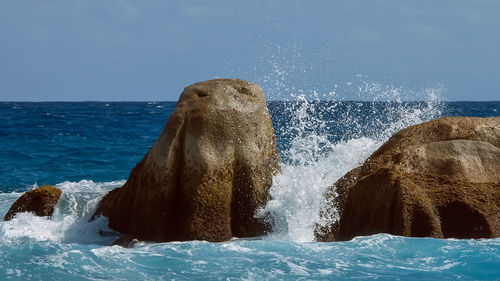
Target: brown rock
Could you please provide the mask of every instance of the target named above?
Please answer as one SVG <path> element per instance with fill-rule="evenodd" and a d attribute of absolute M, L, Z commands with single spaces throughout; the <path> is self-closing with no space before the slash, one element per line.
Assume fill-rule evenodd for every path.
<path fill-rule="evenodd" d="M 254 218 L 255 210 L 266 203 L 273 175 L 279 168 L 279 159 L 274 132 L 262 90 L 256 85 L 238 79 L 217 79 L 198 83 L 185 88 L 173 112 L 168 119 L 162 132 L 150 150 L 132 171 L 125 185 L 108 193 L 99 204 L 96 214 L 109 217 L 109 226 L 120 232 L 142 240 L 163 241 L 199 239 L 213 241 L 224 241 L 234 236 L 245 237 L 261 235 L 266 231 L 267 225 L 261 220 Z"/>
<path fill-rule="evenodd" d="M 355 236 L 382 233 L 407 236 L 447 238 L 487 238 L 500 236 L 500 117 L 488 118 L 446 117 L 407 128 L 397 133 L 376 151 L 370 157 L 364 164 L 348 173 L 328 189 L 322 215 L 326 217 L 335 208 L 339 209 L 340 219 L 331 224 L 316 227 L 316 238 L 321 241 L 348 240 Z"/>
<path fill-rule="evenodd" d="M 4 218 L 4 221 L 7 221 L 13 218 L 17 213 L 26 212 L 31 212 L 38 216 L 50 216 L 53 214 L 54 208 L 58 201 L 62 192 L 58 188 L 51 186 L 47 186 L 45 185 L 32 190 L 25 193 L 19 198 L 18 198 L 10 208 Z"/>
<path fill-rule="evenodd" d="M 131 236 L 126 235 L 119 238 L 112 243 L 112 246 L 120 246 L 126 248 L 132 248 L 136 246 L 141 244 L 141 241 Z"/>

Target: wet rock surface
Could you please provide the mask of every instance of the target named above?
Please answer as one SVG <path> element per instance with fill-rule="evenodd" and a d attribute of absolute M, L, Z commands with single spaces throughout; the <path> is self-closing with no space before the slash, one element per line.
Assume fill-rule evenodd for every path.
<path fill-rule="evenodd" d="M 500 118 L 445 117 L 407 128 L 397 133 L 376 151 L 359 167 L 351 171 L 329 188 L 326 194 L 322 216 L 327 217 L 335 207 L 339 210 L 340 219 L 328 225 L 316 227 L 316 238 L 321 241 L 339 241 L 348 240 L 356 236 L 383 233 L 406 236 L 448 238 L 489 238 L 500 236 Z"/>
<path fill-rule="evenodd" d="M 126 248 L 132 248 L 139 245 L 144 244 L 144 242 L 142 242 L 135 238 L 131 236 L 124 236 L 119 238 L 112 243 L 112 246 L 120 246 Z"/>
<path fill-rule="evenodd" d="M 4 218 L 4 222 L 10 220 L 18 213 L 26 212 L 30 212 L 38 216 L 53 216 L 54 208 L 58 201 L 61 195 L 61 190 L 55 187 L 45 185 L 29 191 L 25 193 L 19 198 L 15 201 L 6 214 Z"/>

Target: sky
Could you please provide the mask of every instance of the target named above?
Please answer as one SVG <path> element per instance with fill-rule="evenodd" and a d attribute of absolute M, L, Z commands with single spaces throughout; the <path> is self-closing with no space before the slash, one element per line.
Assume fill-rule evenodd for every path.
<path fill-rule="evenodd" d="M 414 1 L 362 0 L 342 1 L 320 0 L 299 1 L 289 0 L 136 1 L 128 0 L 1 0 L 0 8 L 0 101 L 176 101 L 184 87 L 196 82 L 217 78 L 239 78 L 261 85 L 268 99 L 292 99 L 301 94 L 315 97 L 354 100 L 391 99 L 425 99 L 434 95 L 443 100 L 491 101 L 500 99 L 500 1 L 430 0 Z"/>

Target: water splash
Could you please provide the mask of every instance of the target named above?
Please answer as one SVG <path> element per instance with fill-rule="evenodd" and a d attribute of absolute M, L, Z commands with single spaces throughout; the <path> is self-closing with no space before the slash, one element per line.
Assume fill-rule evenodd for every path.
<path fill-rule="evenodd" d="M 98 183 L 88 180 L 84 180 L 77 182 L 65 182 L 55 185 L 62 190 L 62 194 L 54 210 L 52 217 L 38 217 L 30 213 L 19 213 L 12 220 L 4 222 L 0 222 L 0 237 L 4 243 L 15 242 L 26 238 L 37 241 L 53 241 L 66 243 L 97 244 L 108 244 L 117 238 L 112 236 L 102 237 L 99 233 L 112 233 L 107 224 L 107 219 L 102 217 L 90 222 L 88 221 L 94 212 L 98 202 L 105 193 L 114 188 L 123 185 L 125 181 L 117 181 Z M 0 195 L 2 206 L 9 206 L 19 197 L 20 193 L 4 193 Z M 37 187 L 36 183 L 33 188 Z"/>
<path fill-rule="evenodd" d="M 404 101 L 407 94 L 401 87 L 383 86 L 379 83 L 364 83 L 357 89 L 365 100 L 360 102 L 342 101 L 335 101 L 335 90 L 322 96 L 314 92 L 309 95 L 300 94 L 291 97 L 296 100 L 287 103 L 284 109 L 289 115 L 286 126 L 277 126 L 278 141 L 289 143 L 282 155 L 283 160 L 282 173 L 274 177 L 270 192 L 272 198 L 264 208 L 258 211 L 257 216 L 270 218 L 273 228 L 270 238 L 297 241 L 314 241 L 314 224 L 324 225 L 338 218 L 335 209 L 328 221 L 318 216 L 323 194 L 326 189 L 347 172 L 360 164 L 393 134 L 406 127 L 440 117 L 443 105 L 439 100 L 437 93 L 440 89 L 426 89 L 418 93 L 410 93 L 415 98 L 425 100 L 421 102 Z M 330 98 L 330 101 L 324 101 L 325 96 Z"/>

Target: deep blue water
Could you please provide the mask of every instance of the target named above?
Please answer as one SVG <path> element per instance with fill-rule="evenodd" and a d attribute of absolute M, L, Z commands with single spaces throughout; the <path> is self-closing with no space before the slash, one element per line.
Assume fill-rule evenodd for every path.
<path fill-rule="evenodd" d="M 500 240 L 448 240 L 405 238 L 382 234 L 340 243 L 319 243 L 311 241 L 311 227 L 317 212 L 317 204 L 325 187 L 361 162 L 393 133 L 407 126 L 443 116 L 500 116 L 500 102 L 348 102 L 302 101 L 298 102 L 268 102 L 278 141 L 278 147 L 283 160 L 283 174 L 276 178 L 272 193 L 274 205 L 265 207 L 276 219 L 275 233 L 258 240 L 238 240 L 221 243 L 194 242 L 147 244 L 131 249 L 107 246 L 114 237 L 100 237 L 97 232 L 106 228 L 106 221 L 86 222 L 100 196 L 123 183 L 130 171 L 152 145 L 174 107 L 175 102 L 78 102 L 31 103 L 0 102 L 0 211 L 2 216 L 21 193 L 41 184 L 58 185 L 64 192 L 52 221 L 23 213 L 12 221 L 0 224 L 0 279 L 42 279 L 46 280 L 71 279 L 216 279 L 343 279 L 458 280 L 500 280 Z"/>
<path fill-rule="evenodd" d="M 62 102 L 26 103 L 0 102 L 0 190 L 6 192 L 15 190 L 24 191 L 33 184 L 55 184 L 65 181 L 77 181 L 85 179 L 101 182 L 127 178 L 129 172 L 143 156 L 156 139 L 169 115 L 175 106 L 175 102 L 86 102 L 82 103 Z M 325 131 L 332 141 L 362 136 L 376 136 L 388 124 L 400 118 L 400 114 L 394 114 L 394 108 L 399 110 L 403 107 L 421 107 L 423 103 L 367 102 L 320 102 L 319 108 L 313 115 L 327 121 L 331 128 Z M 296 102 L 269 102 L 269 108 L 278 138 L 278 144 L 281 155 L 290 148 L 290 135 L 298 132 L 284 129 L 294 122 Z M 441 116 L 498 116 L 500 111 L 500 102 L 443 102 Z M 335 110 L 331 110 L 333 104 L 337 104 Z"/>

